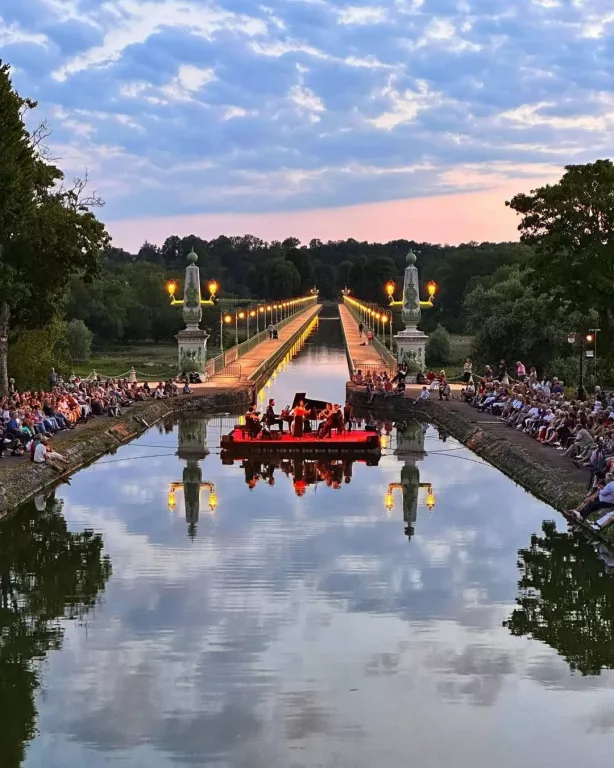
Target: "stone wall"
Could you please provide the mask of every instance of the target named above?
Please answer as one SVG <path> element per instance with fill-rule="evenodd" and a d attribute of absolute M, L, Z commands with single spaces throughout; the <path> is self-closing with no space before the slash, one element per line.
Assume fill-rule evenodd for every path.
<path fill-rule="evenodd" d="M 573 465 L 558 452 L 545 448 L 526 436 L 500 426 L 496 432 L 470 422 L 466 416 L 451 408 L 449 403 L 430 400 L 416 403 L 408 398 L 377 396 L 372 404 L 367 405 L 368 397 L 364 389 L 347 383 L 347 398 L 357 409 L 368 410 L 376 417 L 399 421 L 412 418 L 431 423 L 444 430 L 539 499 L 559 510 L 564 510 L 575 506 L 587 494 L 588 472 L 584 482 L 579 481 L 577 472 L 572 472 Z M 565 471 L 565 463 L 569 463 L 569 471 Z M 467 405 L 468 414 L 475 414 Z M 492 503 L 496 507 L 496 498 Z"/>

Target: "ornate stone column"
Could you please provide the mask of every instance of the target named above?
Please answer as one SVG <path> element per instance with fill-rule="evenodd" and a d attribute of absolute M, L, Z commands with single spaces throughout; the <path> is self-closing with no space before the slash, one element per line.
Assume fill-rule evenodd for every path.
<path fill-rule="evenodd" d="M 188 264 L 185 275 L 184 294 L 182 314 L 187 327 L 176 335 L 178 344 L 178 364 L 179 372 L 183 374 L 195 372 L 203 376 L 205 370 L 208 334 L 198 326 L 202 318 L 200 278 L 199 268 L 196 263 L 199 256 L 192 250 L 187 256 Z"/>
<path fill-rule="evenodd" d="M 404 275 L 402 319 L 405 324 L 405 329 L 396 335 L 398 362 L 406 361 L 411 368 L 424 370 L 425 364 L 425 347 L 428 336 L 416 328 L 421 318 L 419 291 L 419 274 L 416 265 L 416 256 L 411 250 L 407 257 L 407 265 Z"/>

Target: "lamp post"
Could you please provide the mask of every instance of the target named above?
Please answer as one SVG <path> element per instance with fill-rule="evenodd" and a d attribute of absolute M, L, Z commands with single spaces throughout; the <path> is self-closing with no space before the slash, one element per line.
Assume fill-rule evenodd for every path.
<path fill-rule="evenodd" d="M 227 313 L 223 315 L 223 322 L 228 325 L 232 322 L 232 315 L 231 315 Z"/>
<path fill-rule="evenodd" d="M 266 305 L 260 304 L 258 304 L 257 307 L 256 321 L 257 325 L 257 333 L 261 332 L 260 331 L 259 326 L 259 318 L 260 314 L 265 314 L 264 320 L 264 324 L 266 327 Z"/>
<path fill-rule="evenodd" d="M 245 317 L 245 312 L 243 311 L 239 311 L 235 310 L 235 345 L 238 345 L 239 342 L 238 337 L 238 320 L 240 319 L 244 319 Z"/>
<path fill-rule="evenodd" d="M 250 336 L 250 318 L 254 318 L 255 317 L 257 322 L 257 311 L 253 310 L 249 310 L 247 313 L 247 337 L 249 340 Z"/>
<path fill-rule="evenodd" d="M 589 328 L 589 334 L 593 334 L 594 338 L 594 362 L 595 384 L 598 381 L 597 376 L 597 334 L 602 329 L 596 328 Z"/>
<path fill-rule="evenodd" d="M 578 398 L 583 400 L 585 394 L 583 384 L 583 360 L 584 356 L 585 342 L 591 344 L 594 339 L 593 334 L 589 333 L 585 335 L 580 333 L 579 337 L 579 379 Z M 567 337 L 568 342 L 572 345 L 576 342 L 576 332 L 570 332 Z"/>

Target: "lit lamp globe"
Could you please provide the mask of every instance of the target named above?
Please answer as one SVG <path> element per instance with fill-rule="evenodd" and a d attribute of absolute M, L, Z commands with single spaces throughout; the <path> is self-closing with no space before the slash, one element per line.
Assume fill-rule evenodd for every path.
<path fill-rule="evenodd" d="M 239 319 L 244 319 L 245 317 L 245 313 L 242 311 L 241 310 L 238 314 Z"/>
<path fill-rule="evenodd" d="M 216 295 L 218 290 L 218 286 L 217 282 L 213 280 L 209 282 L 208 286 L 211 297 Z"/>
<path fill-rule="evenodd" d="M 437 290 L 437 285 L 434 280 L 433 282 L 432 280 L 428 282 L 427 286 L 427 290 L 428 294 L 431 299 L 433 298 Z"/>
<path fill-rule="evenodd" d="M 395 284 L 392 280 L 385 284 L 385 289 L 388 296 L 391 297 L 393 296 L 395 289 Z"/>
<path fill-rule="evenodd" d="M 224 316 L 224 322 L 228 324 L 231 323 L 232 319 L 232 317 L 231 315 L 228 315 Z"/>
<path fill-rule="evenodd" d="M 167 283 L 166 288 L 168 293 L 170 297 L 174 297 L 175 294 L 177 289 L 177 285 L 175 281 L 172 280 Z"/>
<path fill-rule="evenodd" d="M 575 333 L 574 332 L 570 332 L 567 337 L 568 343 L 573 344 L 575 343 L 576 337 Z"/>

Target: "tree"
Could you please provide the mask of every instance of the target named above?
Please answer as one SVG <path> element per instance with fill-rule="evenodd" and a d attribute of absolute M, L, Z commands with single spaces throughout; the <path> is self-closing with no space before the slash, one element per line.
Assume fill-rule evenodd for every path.
<path fill-rule="evenodd" d="M 485 363 L 495 363 L 502 358 L 512 365 L 518 360 L 535 366 L 542 374 L 554 358 L 568 356 L 571 352 L 567 339 L 569 324 L 579 323 L 578 313 L 548 294 L 540 294 L 536 290 L 532 271 L 515 266 L 502 268 L 494 275 L 479 281 L 467 296 L 465 302 L 468 330 L 473 336 L 473 355 L 475 359 Z"/>
<path fill-rule="evenodd" d="M 540 289 L 568 302 L 584 314 L 594 309 L 598 314 L 604 350 L 611 350 L 614 339 L 614 163 L 610 160 L 598 160 L 584 165 L 567 165 L 560 181 L 555 184 L 537 188 L 529 194 L 518 194 L 505 203 L 523 217 L 519 225 L 522 242 L 534 246 L 535 254 L 532 264 Z"/>
<path fill-rule="evenodd" d="M 70 278 L 76 274 L 87 279 L 96 273 L 101 249 L 108 244 L 109 238 L 102 223 L 97 220 L 91 209 L 103 203 L 97 196 L 86 194 L 87 179 L 77 179 L 71 186 L 65 187 L 61 170 L 48 161 L 42 143 L 47 134 L 44 126 L 30 133 L 25 128 L 24 115 L 36 107 L 36 103 L 20 97 L 12 86 L 9 68 L 0 61 L 0 203 L 0 301 L 3 324 L 9 330 L 8 315 L 13 330 L 41 328 L 62 311 Z M 6 366 L 7 344 L 0 341 L 0 392 L 7 391 Z"/>
<path fill-rule="evenodd" d="M 277 259 L 266 262 L 264 274 L 267 287 L 267 296 L 272 299 L 282 299 L 291 297 L 296 294 L 301 282 L 301 276 L 295 265 L 291 262 L 281 259 Z"/>
<path fill-rule="evenodd" d="M 73 361 L 85 361 L 90 360 L 93 334 L 83 321 L 74 319 L 67 324 L 66 333 L 66 337 L 71 357 Z"/>
<path fill-rule="evenodd" d="M 446 366 L 452 362 L 452 355 L 450 335 L 446 329 L 442 325 L 438 325 L 436 329 L 430 334 L 426 344 L 426 362 L 429 367 L 440 365 Z"/>
<path fill-rule="evenodd" d="M 35 694 L 40 685 L 40 663 L 51 650 L 61 648 L 64 633 L 62 621 L 83 618 L 96 604 L 111 574 L 111 561 L 103 553 L 102 536 L 91 531 L 76 533 L 69 532 L 60 503 L 51 498 L 40 512 L 32 502 L 3 520 L 0 541 L 0 716 L 2 723 L 2 765 L 8 768 L 18 768 L 23 764 L 26 745 L 35 736 L 36 726 Z"/>
<path fill-rule="evenodd" d="M 521 576 L 518 586 L 517 606 L 504 624 L 514 636 L 527 636 L 553 647 L 565 660 L 573 671 L 577 670 L 583 675 L 599 675 L 602 669 L 614 669 L 614 580 L 588 543 L 582 538 L 558 531 L 554 522 L 544 522 L 542 526 L 543 536 L 532 534 L 530 547 L 519 551 L 518 566 Z"/>
<path fill-rule="evenodd" d="M 59 371 L 66 371 L 70 362 L 65 345 L 66 339 L 66 325 L 55 317 L 48 324 L 41 328 L 21 330 L 11 345 L 9 357 L 9 373 L 15 380 L 19 389 L 36 390 L 47 388 L 49 381 L 49 374 L 53 366 Z"/>

